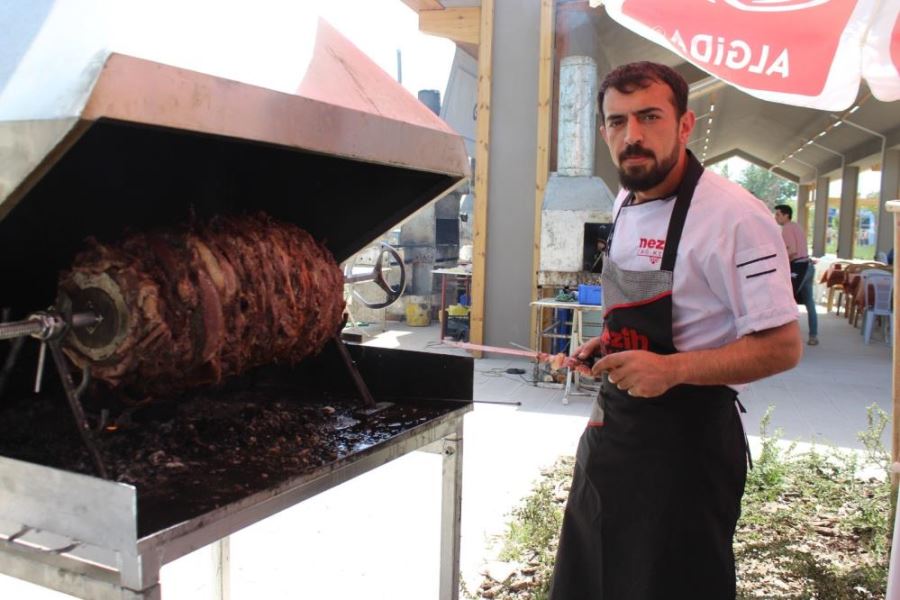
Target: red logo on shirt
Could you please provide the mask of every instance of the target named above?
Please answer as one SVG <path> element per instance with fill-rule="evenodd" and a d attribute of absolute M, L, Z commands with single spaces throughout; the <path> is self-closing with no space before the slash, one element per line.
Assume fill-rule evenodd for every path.
<path fill-rule="evenodd" d="M 637 255 L 647 257 L 649 258 L 651 264 L 655 264 L 661 260 L 665 246 L 665 240 L 645 238 L 641 237 L 640 240 Z"/>
<path fill-rule="evenodd" d="M 601 338 L 602 354 L 607 354 L 625 350 L 649 350 L 649 340 L 647 336 L 640 333 L 636 330 L 628 327 L 624 327 L 619 331 L 612 331 L 608 328 L 604 329 Z"/>

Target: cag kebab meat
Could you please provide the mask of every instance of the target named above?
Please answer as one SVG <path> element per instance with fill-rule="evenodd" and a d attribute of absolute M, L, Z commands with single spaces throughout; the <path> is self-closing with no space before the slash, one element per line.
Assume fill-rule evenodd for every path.
<path fill-rule="evenodd" d="M 89 248 L 77 256 L 70 270 L 60 275 L 60 294 L 81 307 L 101 311 L 105 320 L 98 328 L 106 333 L 87 332 L 72 334 L 64 351 L 77 366 L 88 368 L 92 377 L 115 387 L 124 386 L 150 392 L 177 390 L 200 384 L 220 382 L 224 378 L 263 364 L 296 362 L 320 351 L 341 325 L 344 310 L 343 275 L 330 252 L 305 231 L 291 224 L 278 222 L 264 214 L 237 217 L 219 216 L 206 223 L 151 233 L 136 233 L 116 245 L 89 240 Z"/>

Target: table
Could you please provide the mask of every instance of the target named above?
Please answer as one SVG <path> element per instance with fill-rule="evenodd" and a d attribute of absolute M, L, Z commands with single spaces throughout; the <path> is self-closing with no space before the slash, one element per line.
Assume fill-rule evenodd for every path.
<path fill-rule="evenodd" d="M 543 339 L 569 339 L 569 356 L 573 354 L 574 350 L 584 343 L 583 330 L 583 312 L 591 312 L 602 311 L 602 305 L 581 304 L 577 302 L 564 302 L 551 299 L 541 299 L 530 303 L 537 311 L 535 339 L 540 351 Z M 554 318 L 559 310 L 573 310 L 570 332 L 568 335 L 550 332 L 561 322 L 555 317 L 553 323 L 545 327 L 543 317 L 544 309 L 554 309 Z M 565 391 L 562 404 L 568 404 L 568 396 L 576 394 L 572 391 L 573 385 L 577 389 L 580 384 L 580 375 L 572 369 L 568 369 L 566 377 Z M 534 370 L 534 377 L 536 380 L 538 367 L 536 362 Z"/>
<path fill-rule="evenodd" d="M 441 275 L 441 299 L 439 317 L 440 315 L 440 326 L 439 339 L 443 340 L 446 334 L 448 316 L 445 312 L 447 306 L 446 291 L 447 278 L 452 277 L 457 281 L 464 281 L 467 296 L 471 299 L 471 282 L 472 274 L 470 268 L 457 266 L 452 268 L 438 268 L 432 270 L 432 274 Z"/>

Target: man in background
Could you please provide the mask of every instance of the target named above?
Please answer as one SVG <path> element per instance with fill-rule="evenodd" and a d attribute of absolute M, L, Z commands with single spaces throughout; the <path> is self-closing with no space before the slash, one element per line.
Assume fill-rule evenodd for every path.
<path fill-rule="evenodd" d="M 818 345 L 816 304 L 813 289 L 813 265 L 808 254 L 806 234 L 799 225 L 792 221 L 792 208 L 784 203 L 774 207 L 774 216 L 776 221 L 782 228 L 782 233 L 791 267 L 792 284 L 797 302 L 806 306 L 808 317 L 808 328 L 809 332 L 808 345 L 813 346 Z"/>

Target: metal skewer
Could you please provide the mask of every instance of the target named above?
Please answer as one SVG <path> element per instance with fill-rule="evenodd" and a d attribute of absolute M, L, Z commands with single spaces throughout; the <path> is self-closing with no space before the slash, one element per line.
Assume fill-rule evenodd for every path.
<path fill-rule="evenodd" d="M 89 381 L 88 370 L 84 369 L 81 382 L 76 386 L 63 354 L 60 341 L 66 332 L 72 327 L 92 327 L 102 322 L 102 316 L 93 312 L 77 313 L 70 316 L 68 321 L 54 308 L 45 311 L 34 313 L 25 320 L 7 323 L 0 323 L 0 340 L 18 338 L 9 357 L 14 360 L 24 338 L 29 336 L 37 339 L 41 342 L 35 386 L 35 393 L 40 393 L 47 347 L 50 353 L 61 379 L 68 403 L 83 442 L 87 449 L 98 473 L 103 479 L 108 479 L 108 473 L 92 436 L 89 424 L 80 401 Z M 8 359 L 0 378 L 0 385 L 4 386 L 9 371 L 12 367 Z"/>

